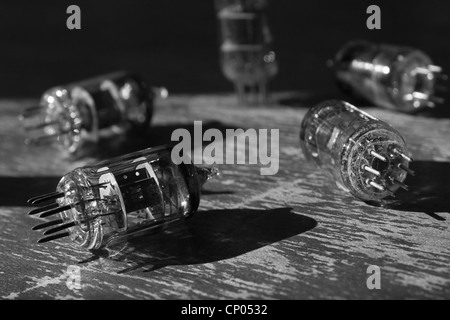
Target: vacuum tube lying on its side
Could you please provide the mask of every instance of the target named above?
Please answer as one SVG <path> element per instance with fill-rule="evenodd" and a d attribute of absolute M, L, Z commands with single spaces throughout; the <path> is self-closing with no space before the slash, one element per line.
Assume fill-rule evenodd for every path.
<path fill-rule="evenodd" d="M 33 230 L 47 229 L 44 233 L 45 237 L 37 242 L 45 242 L 65 237 L 69 237 L 75 244 L 87 249 L 96 249 L 128 239 L 190 216 L 196 211 L 199 205 L 201 187 L 209 179 L 219 173 L 216 168 L 199 168 L 189 163 L 173 164 L 171 157 L 172 146 L 161 146 L 143 150 L 100 163 L 94 166 L 78 168 L 62 177 L 54 193 L 39 196 L 28 200 L 33 204 L 40 204 L 52 201 L 57 202 L 31 210 L 30 215 L 40 214 L 41 218 L 58 215 L 58 218 L 33 227 Z"/>
<path fill-rule="evenodd" d="M 394 194 L 399 188 L 408 189 L 404 182 L 408 174 L 414 175 L 408 164 L 413 160 L 409 155 L 405 141 L 399 133 L 388 124 L 375 118 L 370 115 L 343 101 L 326 101 L 310 109 L 301 123 L 300 139 L 301 147 L 306 158 L 329 173 L 335 180 L 339 187 L 366 201 L 379 201 Z"/>
<path fill-rule="evenodd" d="M 131 129 L 138 130 L 144 130 L 149 124 L 152 116 L 154 99 L 158 96 L 167 97 L 167 89 L 150 88 L 138 75 L 127 72 L 117 72 L 78 82 L 49 89 L 43 95 L 39 105 L 25 109 L 21 117 L 23 124 L 28 135 L 25 143 L 34 144 L 47 144 L 57 142 L 70 152 L 74 153 L 81 148 L 85 142 L 97 142 L 102 137 L 117 134 Z"/>
<path fill-rule="evenodd" d="M 443 99 L 435 95 L 438 88 L 438 80 L 444 80 L 448 77 L 442 74 L 442 68 L 433 64 L 432 60 L 422 51 L 411 48 L 398 46 L 373 44 L 365 41 L 353 41 L 346 44 L 337 54 L 333 64 L 336 77 L 340 88 L 358 98 L 362 98 L 378 106 L 407 113 L 413 113 L 434 106 L 438 103 L 443 103 Z"/>

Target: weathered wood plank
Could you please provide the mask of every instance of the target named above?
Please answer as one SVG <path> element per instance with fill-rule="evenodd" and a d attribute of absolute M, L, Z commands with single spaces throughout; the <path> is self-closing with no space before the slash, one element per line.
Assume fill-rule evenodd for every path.
<path fill-rule="evenodd" d="M 19 131 L 18 112 L 31 101 L 0 101 L 0 298 L 52 298 L 67 299 L 114 298 L 163 299 L 172 298 L 201 299 L 272 298 L 279 299 L 336 298 L 450 298 L 450 240 L 447 199 L 450 189 L 448 182 L 450 177 L 450 119 L 435 119 L 410 116 L 377 109 L 367 108 L 368 112 L 394 125 L 404 135 L 416 160 L 413 165 L 418 177 L 408 178 L 411 191 L 400 193 L 389 209 L 372 206 L 341 192 L 324 174 L 305 162 L 299 147 L 298 133 L 301 120 L 307 109 L 302 107 L 275 106 L 262 108 L 237 107 L 230 96 L 174 96 L 160 104 L 156 110 L 152 127 L 146 136 L 123 145 L 118 151 L 108 148 L 96 158 L 168 142 L 174 129 L 182 127 L 192 130 L 194 120 L 204 120 L 204 127 L 272 129 L 280 129 L 280 169 L 276 176 L 260 176 L 260 166 L 244 165 L 219 165 L 222 175 L 206 185 L 198 214 L 185 224 L 159 235 L 142 238 L 114 251 L 108 256 L 103 252 L 92 253 L 73 248 L 66 239 L 43 245 L 34 244 L 40 234 L 29 230 L 37 221 L 25 213 L 30 209 L 24 201 L 31 196 L 53 190 L 61 175 L 78 166 L 94 161 L 94 157 L 74 161 L 52 147 L 32 148 L 23 145 L 23 132 Z M 71 265 L 81 266 L 81 290 L 73 291 L 66 286 L 67 267 Z M 378 265 L 381 269 L 381 290 L 368 290 L 366 286 L 368 265 Z"/>

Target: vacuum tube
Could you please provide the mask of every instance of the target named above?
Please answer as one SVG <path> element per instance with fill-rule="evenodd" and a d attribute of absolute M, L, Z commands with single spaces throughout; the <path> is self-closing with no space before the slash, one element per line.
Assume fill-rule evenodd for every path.
<path fill-rule="evenodd" d="M 63 176 L 56 188 L 55 192 L 30 199 L 30 204 L 39 204 L 52 203 L 34 209 L 28 213 L 34 215 L 40 214 L 40 218 L 53 217 L 57 218 L 35 226 L 33 230 L 45 229 L 43 238 L 37 242 L 43 243 L 68 236 L 77 245 L 87 249 L 96 249 L 110 245 L 153 230 L 188 217 L 195 213 L 199 205 L 201 187 L 209 179 L 218 173 L 217 169 L 196 167 L 190 163 L 173 164 L 171 157 L 172 146 L 160 146 L 147 149 L 98 163 L 97 165 L 75 169 Z"/>
<path fill-rule="evenodd" d="M 21 118 L 28 136 L 25 142 L 29 144 L 40 144 L 58 143 L 71 153 L 75 153 L 82 147 L 85 142 L 98 142 L 99 138 L 121 133 L 131 129 L 136 130 L 144 130 L 148 126 L 152 116 L 154 98 L 158 96 L 167 97 L 166 89 L 151 88 L 137 75 L 127 72 L 117 72 L 78 82 L 49 89 L 44 93 L 38 105 L 25 109 Z"/>
<path fill-rule="evenodd" d="M 437 96 L 438 81 L 448 78 L 442 73 L 442 68 L 434 64 L 426 54 L 419 50 L 406 47 L 374 44 L 363 41 L 353 41 L 346 44 L 336 55 L 333 65 L 338 83 L 343 90 L 357 98 L 363 99 L 378 106 L 407 113 L 413 113 L 443 103 L 443 99 Z"/>
<path fill-rule="evenodd" d="M 400 133 L 388 124 L 374 117 L 343 101 L 326 101 L 310 109 L 303 120 L 300 133 L 300 144 L 306 159 L 330 174 L 340 188 L 365 201 L 379 201 L 394 194 L 399 188 L 409 189 L 404 183 L 408 174 L 415 175 L 409 166 L 412 159 L 408 152 L 406 144 Z"/>
<path fill-rule="evenodd" d="M 268 6 L 268 0 L 216 0 L 216 10 L 219 23 L 220 39 L 220 60 L 223 73 L 227 79 L 234 83 L 235 89 L 239 103 L 246 104 L 259 104 L 267 102 L 268 83 L 278 72 L 278 65 L 273 47 L 273 38 L 267 16 Z"/>

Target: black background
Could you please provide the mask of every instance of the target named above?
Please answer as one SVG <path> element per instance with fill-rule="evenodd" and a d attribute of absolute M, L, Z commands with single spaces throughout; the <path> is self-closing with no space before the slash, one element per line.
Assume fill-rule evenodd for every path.
<path fill-rule="evenodd" d="M 141 72 L 153 85 L 164 85 L 173 93 L 231 92 L 233 86 L 221 75 L 218 59 L 217 25 L 213 0 L 121 0 L 117 1 L 13 1 L 0 4 L 0 98 L 32 97 L 37 98 L 49 87 L 120 69 L 129 69 Z M 346 41 L 358 38 L 372 41 L 412 46 L 421 49 L 430 55 L 435 63 L 449 70 L 450 52 L 450 2 L 437 0 L 421 1 L 325 1 L 272 0 L 270 14 L 281 71 L 272 84 L 273 90 L 305 90 L 311 92 L 331 94 L 337 91 L 332 76 L 325 63 Z M 81 7 L 81 30 L 70 30 L 66 29 L 67 8 L 71 3 Z M 366 29 L 367 8 L 372 3 L 381 7 L 381 30 L 370 30 Z"/>

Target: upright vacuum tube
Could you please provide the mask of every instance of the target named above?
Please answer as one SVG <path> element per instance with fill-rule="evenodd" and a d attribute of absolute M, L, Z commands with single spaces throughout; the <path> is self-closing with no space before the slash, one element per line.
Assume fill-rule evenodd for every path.
<path fill-rule="evenodd" d="M 215 0 L 217 16 L 220 34 L 220 59 L 222 71 L 226 78 L 234 83 L 236 93 L 239 102 L 245 104 L 252 104 L 265 103 L 267 99 L 268 83 L 278 72 L 278 64 L 273 46 L 273 38 L 268 19 L 268 0 Z"/>
<path fill-rule="evenodd" d="M 42 204 L 54 202 L 30 211 L 30 215 L 40 214 L 41 218 L 56 216 L 56 218 L 33 227 L 33 230 L 47 229 L 44 233 L 45 237 L 39 240 L 40 243 L 65 237 L 69 237 L 75 244 L 88 249 L 96 249 L 110 245 L 153 230 L 190 216 L 196 211 L 199 205 L 201 187 L 210 178 L 219 172 L 214 168 L 199 168 L 189 163 L 173 164 L 171 157 L 172 146 L 160 146 L 139 151 L 91 166 L 76 169 L 62 177 L 54 193 L 39 196 L 28 200 L 32 204 Z"/>
<path fill-rule="evenodd" d="M 301 147 L 306 158 L 331 175 L 339 187 L 359 198 L 366 201 L 379 201 L 389 196 L 393 196 L 396 191 L 400 188 L 408 189 L 404 182 L 408 174 L 414 175 L 413 171 L 409 168 L 409 164 L 412 160 L 408 152 L 406 144 L 401 135 L 392 127 L 388 124 L 375 118 L 370 115 L 343 101 L 326 101 L 310 109 L 303 120 L 300 133 L 300 139 Z"/>
<path fill-rule="evenodd" d="M 139 76 L 126 72 L 119 72 L 48 89 L 43 95 L 39 105 L 25 109 L 21 117 L 28 136 L 25 143 L 34 144 L 45 144 L 57 142 L 70 152 L 74 153 L 81 148 L 85 142 L 98 142 L 99 138 L 121 133 L 129 129 L 140 130 L 146 129 L 151 119 L 153 110 L 153 101 L 156 96 L 166 97 L 168 92 L 164 89 L 150 88 Z"/>
<path fill-rule="evenodd" d="M 337 54 L 333 64 L 338 83 L 341 88 L 354 96 L 365 100 L 378 106 L 407 113 L 412 113 L 443 103 L 443 99 L 437 96 L 438 81 L 448 78 L 442 73 L 442 68 L 433 64 L 432 60 L 424 52 L 412 48 L 388 45 L 373 44 L 365 41 L 353 41 L 346 44 Z"/>

